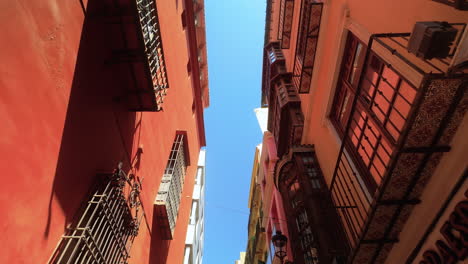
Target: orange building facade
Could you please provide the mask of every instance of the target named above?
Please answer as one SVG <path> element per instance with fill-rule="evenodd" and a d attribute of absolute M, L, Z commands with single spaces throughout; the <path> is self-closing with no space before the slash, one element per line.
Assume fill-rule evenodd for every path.
<path fill-rule="evenodd" d="M 466 243 L 468 216 L 465 209 L 467 186 L 468 122 L 466 113 L 468 103 L 467 86 L 468 14 L 465 1 L 343 1 L 282 0 L 267 2 L 267 9 L 262 87 L 262 107 L 268 107 L 268 130 L 274 140 L 277 159 L 270 177 L 266 172 L 261 177 L 271 178 L 281 198 L 286 220 L 289 249 L 287 258 L 294 263 L 464 263 L 467 258 L 468 247 Z"/>
<path fill-rule="evenodd" d="M 0 146 L 1 168 L 5 175 L 1 190 L 0 207 L 4 213 L 0 225 L 3 241 L 9 241 L 2 246 L 1 263 L 183 263 L 187 229 L 200 149 L 206 145 L 203 112 L 209 104 L 207 63 L 203 1 L 183 1 L 121 0 L 39 1 L 19 0 L 0 3 L 2 39 L 0 43 L 0 117 L 3 121 Z"/>

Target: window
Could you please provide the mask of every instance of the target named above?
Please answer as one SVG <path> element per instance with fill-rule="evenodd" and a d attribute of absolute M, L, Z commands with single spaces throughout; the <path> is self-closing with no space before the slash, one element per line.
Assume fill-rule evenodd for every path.
<path fill-rule="evenodd" d="M 380 183 L 384 175 L 395 145 L 403 129 L 417 90 L 412 86 L 393 69 L 377 56 L 374 52 L 370 51 L 365 63 L 366 46 L 350 33 L 348 37 L 331 115 L 331 119 L 339 134 L 343 137 L 347 134 L 349 144 L 345 146 L 357 164 L 359 169 L 364 171 L 363 175 L 368 175 L 371 189 Z M 349 119 L 351 119 L 350 128 L 345 131 Z M 356 103 L 353 108 L 353 102 L 356 98 Z M 361 83 L 359 78 L 362 74 Z"/>
<path fill-rule="evenodd" d="M 289 49 L 290 45 L 290 41 L 293 21 L 294 5 L 294 0 L 281 0 L 280 7 L 279 17 L 278 30 L 278 40 L 282 40 L 281 43 L 281 48 L 284 49 Z"/>
<path fill-rule="evenodd" d="M 313 189 L 317 189 L 318 190 L 322 188 L 321 179 L 319 178 L 320 176 L 318 168 L 315 163 L 313 157 L 308 155 L 305 155 L 302 157 L 302 161 L 305 168 L 304 167 L 305 174 L 309 180 Z"/>
<path fill-rule="evenodd" d="M 137 12 L 138 12 L 139 24 L 145 48 L 146 59 L 145 62 L 151 75 L 151 80 L 155 96 L 156 110 L 161 111 L 163 100 L 166 94 L 166 90 L 169 86 L 165 67 L 165 63 L 162 43 L 157 9 L 155 1 L 147 0 L 136 0 Z"/>
<path fill-rule="evenodd" d="M 186 170 L 188 153 L 186 153 L 186 134 L 177 132 L 175 139 L 171 150 L 166 168 L 163 176 L 161 182 L 155 202 L 155 215 L 158 219 L 159 225 L 162 231 L 163 239 L 171 240 L 174 231 L 177 218 L 185 175 Z"/>
<path fill-rule="evenodd" d="M 88 202 L 78 221 L 71 226 L 68 233 L 62 236 L 62 239 L 50 262 L 51 263 L 126 263 L 130 255 L 130 249 L 134 239 L 137 236 L 142 216 L 139 212 L 140 208 L 139 193 L 141 189 L 141 183 L 137 178 L 132 175 L 127 175 L 119 168 L 113 173 L 108 175 L 103 179 L 103 183 L 99 184 Z"/>
<path fill-rule="evenodd" d="M 313 232 L 313 225 L 318 222 L 317 216 L 310 201 L 311 196 L 323 194 L 326 190 L 322 175 L 317 163 L 316 158 L 311 152 L 297 153 L 293 159 L 294 164 L 289 166 L 285 175 L 280 184 L 280 191 L 284 202 L 290 234 L 293 251 L 296 252 L 295 261 L 302 264 L 314 264 L 319 263 L 318 252 L 318 242 Z M 322 202 L 322 197 L 318 199 Z"/>
<path fill-rule="evenodd" d="M 299 93 L 308 93 L 310 89 L 318 41 L 323 4 L 313 0 L 302 1 L 302 5 L 298 29 L 293 72 L 294 73 L 293 82 L 296 88 Z"/>

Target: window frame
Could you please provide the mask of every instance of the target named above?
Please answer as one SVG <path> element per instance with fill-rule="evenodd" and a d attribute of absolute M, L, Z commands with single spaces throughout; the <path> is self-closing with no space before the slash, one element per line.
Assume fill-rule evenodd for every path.
<path fill-rule="evenodd" d="M 287 177 L 280 179 L 279 189 L 284 205 L 289 230 L 291 237 L 291 247 L 295 254 L 294 258 L 296 263 L 301 264 L 315 264 L 319 263 L 319 255 L 320 249 L 319 236 L 313 226 L 318 226 L 318 216 L 314 215 L 312 208 L 313 206 L 310 201 L 311 196 L 321 197 L 328 192 L 316 155 L 311 152 L 295 153 L 289 165 L 286 173 Z M 310 178 L 307 172 L 309 167 L 315 169 L 315 175 Z M 319 188 L 315 188 L 312 184 L 313 180 L 319 181 Z M 299 186 L 292 195 L 291 188 L 295 183 Z M 301 218 L 306 221 L 301 226 L 299 223 Z M 304 162 L 306 158 L 310 158 L 309 162 Z"/>
<path fill-rule="evenodd" d="M 345 140 L 345 146 L 360 174 L 364 176 L 364 182 L 372 194 L 381 182 L 399 138 L 403 131 L 413 103 L 416 96 L 417 90 L 403 75 L 389 65 L 377 54 L 373 50 L 368 51 L 368 46 L 350 31 L 346 40 L 335 92 L 329 118 L 333 126 L 342 140 Z M 353 118 L 347 132 L 346 127 L 350 118 Z M 405 96 L 403 89 L 408 90 Z M 369 141 L 370 136 L 376 139 Z M 356 99 L 356 105 L 351 105 Z M 359 54 L 356 53 L 361 46 Z M 397 103 L 399 99 L 400 109 Z M 397 82 L 392 84 L 392 80 Z"/>

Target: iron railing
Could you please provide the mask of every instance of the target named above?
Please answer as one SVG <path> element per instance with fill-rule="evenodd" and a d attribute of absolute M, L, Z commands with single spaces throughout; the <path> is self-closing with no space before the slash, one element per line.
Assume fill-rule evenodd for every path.
<path fill-rule="evenodd" d="M 163 238 L 168 240 L 172 239 L 173 233 L 175 228 L 180 202 L 185 177 L 186 165 L 186 155 L 184 147 L 184 134 L 177 134 L 171 150 L 166 168 L 163 176 L 161 182 L 155 202 L 156 209 L 155 212 L 156 216 L 159 220 L 160 225 L 163 234 Z"/>
<path fill-rule="evenodd" d="M 421 78 L 417 80 L 408 80 L 413 83 L 413 85 L 418 86 L 421 81 L 423 76 L 427 74 L 440 74 L 440 75 L 466 72 L 466 68 L 460 67 L 457 56 L 460 45 L 459 45 L 466 31 L 466 23 L 450 23 L 450 25 L 457 29 L 457 35 L 454 41 L 450 47 L 450 54 L 445 58 L 441 58 L 425 59 L 417 57 L 407 51 L 408 44 L 411 34 L 412 33 L 386 33 L 373 35 L 373 39 L 375 40 L 374 49 L 379 51 L 383 55 L 387 55 L 387 58 L 392 59 L 397 63 L 401 63 L 405 64 L 413 70 L 415 74 L 420 75 Z"/>
<path fill-rule="evenodd" d="M 49 263 L 53 264 L 72 263 L 111 263 L 119 264 L 126 263 L 130 257 L 130 251 L 134 240 L 138 233 L 143 214 L 139 213 L 141 204 L 139 196 L 141 189 L 141 182 L 132 175 L 128 176 L 120 167 L 115 172 L 109 175 L 105 175 L 104 183 L 99 185 L 98 189 L 93 193 L 84 211 L 76 224 L 69 228 L 69 230 L 62 238 L 56 250 Z"/>
<path fill-rule="evenodd" d="M 157 9 L 155 1 L 151 0 L 136 0 L 140 28 L 144 44 L 145 62 L 147 65 L 151 80 L 155 96 L 156 107 L 156 111 L 161 110 L 166 90 L 169 87 L 166 70 L 163 50 L 160 29 Z"/>
<path fill-rule="evenodd" d="M 339 156 L 334 175 L 330 188 L 332 197 L 335 207 L 344 227 L 347 238 L 351 248 L 354 248 L 358 242 L 369 214 L 368 212 L 372 202 L 372 196 L 368 191 L 364 182 L 364 180 L 347 153 L 343 150 L 339 152 Z"/>
<path fill-rule="evenodd" d="M 281 40 L 281 48 L 284 49 L 289 49 L 290 45 L 292 28 L 293 17 L 294 7 L 294 0 L 281 0 L 280 7 L 279 17 L 278 30 L 278 40 Z"/>
<path fill-rule="evenodd" d="M 379 258 L 383 248 L 387 245 L 398 241 L 398 232 L 394 229 L 399 221 L 406 221 L 408 213 L 402 214 L 403 209 L 409 210 L 417 203 L 422 187 L 415 188 L 418 184 L 424 186 L 427 179 L 423 180 L 421 174 L 428 162 L 438 162 L 437 158 L 431 160 L 432 153 L 445 152 L 451 148 L 446 145 L 450 137 L 443 134 L 453 116 L 465 93 L 466 79 L 466 69 L 452 67 L 451 58 L 426 60 L 418 58 L 405 50 L 411 33 L 393 33 L 389 34 L 375 34 L 371 36 L 365 56 L 363 69 L 360 75 L 356 95 L 352 100 L 350 114 L 344 130 L 342 142 L 330 187 L 332 199 L 346 233 L 351 250 L 350 262 L 368 260 L 373 263 Z M 439 98 L 437 88 L 443 88 L 450 92 L 444 101 L 438 101 L 441 117 L 432 119 L 425 111 L 430 108 L 432 98 Z M 415 164 L 421 159 L 417 169 L 405 171 L 402 167 Z M 435 124 L 428 126 L 424 122 L 428 117 Z M 375 217 L 387 222 L 373 223 Z M 454 45 L 452 55 L 456 52 L 458 41 Z M 421 130 L 425 124 L 430 130 Z M 421 138 L 421 131 L 428 133 Z M 403 158 L 415 160 L 409 163 Z M 446 87 L 437 87 L 443 82 Z M 451 129 L 449 134 L 453 135 L 455 130 Z M 402 187 L 396 188 L 391 184 L 396 184 Z M 443 138 L 444 144 L 438 143 Z M 405 77 L 400 74 L 402 69 Z"/>
<path fill-rule="evenodd" d="M 351 248 L 356 246 L 364 229 L 373 200 L 374 194 L 379 187 L 387 171 L 393 153 L 405 125 L 418 91 L 403 78 L 388 64 L 377 56 L 371 49 L 373 42 L 377 38 L 373 38 L 366 53 L 365 63 L 361 74 L 357 91 L 351 106 L 350 115 L 346 125 L 338 158 L 330 188 L 335 206 L 343 223 Z"/>
<path fill-rule="evenodd" d="M 312 0 L 304 0 L 302 3 L 299 28 L 297 38 L 293 74 L 294 72 L 293 82 L 299 93 L 309 93 L 310 87 L 315 59 L 319 33 L 323 6 L 323 3 L 318 3 Z"/>

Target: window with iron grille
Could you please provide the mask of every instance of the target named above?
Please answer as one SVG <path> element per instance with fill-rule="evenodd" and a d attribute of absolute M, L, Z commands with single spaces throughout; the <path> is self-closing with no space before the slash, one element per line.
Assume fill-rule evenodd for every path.
<path fill-rule="evenodd" d="M 280 5 L 279 19 L 278 28 L 278 40 L 281 40 L 281 48 L 284 49 L 289 49 L 290 45 L 291 34 L 293 21 L 294 5 L 295 0 L 281 0 Z"/>
<path fill-rule="evenodd" d="M 323 3 L 317 2 L 314 0 L 303 0 L 301 6 L 300 20 L 298 30 L 295 54 L 294 69 L 293 68 L 294 75 L 293 82 L 299 93 L 309 93 L 310 88 L 318 43 L 323 6 Z"/>
<path fill-rule="evenodd" d="M 402 131 L 416 95 L 416 89 L 374 53 L 369 51 L 368 65 L 364 65 L 366 46 L 350 33 L 348 37 L 331 115 L 331 119 L 340 135 L 344 137 L 347 123 L 350 118 L 350 128 L 346 136 L 350 139 L 346 147 L 357 166 L 366 177 L 366 183 L 371 191 L 379 185 L 385 172 L 395 145 Z M 354 107 L 352 102 L 357 95 L 358 97 Z M 356 94 L 360 84 L 360 94 Z"/>
<path fill-rule="evenodd" d="M 182 133 L 177 133 L 171 150 L 166 168 L 163 176 L 161 182 L 155 202 L 155 215 L 157 218 L 161 230 L 162 238 L 168 240 L 172 240 L 176 223 L 185 176 L 186 170 L 188 153 L 186 153 L 186 135 Z"/>
<path fill-rule="evenodd" d="M 49 263 L 57 264 L 66 263 L 103 263 L 116 264 L 127 263 L 133 242 L 138 233 L 139 227 L 143 214 L 139 212 L 141 203 L 139 199 L 139 195 L 141 188 L 141 182 L 131 174 L 129 178 L 121 169 L 120 166 L 113 174 L 106 175 L 92 195 L 78 221 L 69 228 L 69 232 L 62 236 L 61 240 Z"/>
<path fill-rule="evenodd" d="M 164 97 L 166 94 L 166 90 L 168 87 L 168 83 L 161 37 L 156 1 L 152 0 L 136 0 L 140 28 L 143 39 L 147 65 L 150 73 L 153 87 L 156 99 L 157 111 L 161 110 Z"/>

